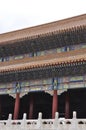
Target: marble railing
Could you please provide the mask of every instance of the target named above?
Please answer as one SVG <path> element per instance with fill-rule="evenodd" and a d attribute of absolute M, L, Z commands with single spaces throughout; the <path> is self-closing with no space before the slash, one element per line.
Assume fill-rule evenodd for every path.
<path fill-rule="evenodd" d="M 39 119 L 33 120 L 27 120 L 26 118 L 26 114 L 23 115 L 23 119 L 21 120 L 12 120 L 12 116 L 13 115 L 9 114 L 8 120 L 1 120 L 0 123 L 0 130 L 42 130 L 40 129 L 45 130 L 86 130 L 86 119 L 77 119 L 76 114 L 76 112 L 73 112 L 73 118 L 71 119 L 59 118 L 58 114 L 59 115 L 56 111 L 55 118 L 53 119 L 42 119 L 42 113 L 39 113 L 38 118 Z"/>

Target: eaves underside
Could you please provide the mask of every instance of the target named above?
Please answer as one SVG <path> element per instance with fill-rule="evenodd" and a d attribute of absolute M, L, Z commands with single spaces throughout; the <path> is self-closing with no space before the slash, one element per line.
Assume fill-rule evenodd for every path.
<path fill-rule="evenodd" d="M 63 33 L 61 32 L 56 32 L 48 34 L 41 36 L 39 36 L 36 38 L 31 39 L 31 40 L 27 38 L 25 39 L 23 40 L 25 41 L 16 41 L 16 43 L 14 44 L 6 44 L 0 45 L 0 57 L 5 57 L 17 55 L 27 54 L 46 50 L 53 49 L 61 47 L 74 45 L 86 43 L 86 26 L 83 26 L 83 27 L 73 28 L 73 29 L 69 31 L 67 30 L 63 31 Z"/>
<path fill-rule="evenodd" d="M 65 65 L 65 66 L 69 64 L 79 63 L 86 62 L 86 49 L 82 49 L 73 51 L 67 52 L 65 52 L 57 54 L 56 52 L 56 54 L 52 54 L 45 56 L 40 56 L 28 59 L 27 58 L 20 60 L 15 60 L 13 61 L 0 63 L 0 73 L 5 73 L 19 71 L 27 70 L 31 69 L 46 68 L 44 67 L 56 66 L 63 65 L 61 66 Z"/>

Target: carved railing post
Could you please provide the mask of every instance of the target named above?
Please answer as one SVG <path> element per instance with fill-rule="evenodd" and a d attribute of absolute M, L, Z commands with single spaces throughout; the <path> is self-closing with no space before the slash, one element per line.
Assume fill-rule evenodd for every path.
<path fill-rule="evenodd" d="M 41 111 L 38 115 L 37 128 L 40 129 L 41 129 L 42 125 L 42 114 Z"/>

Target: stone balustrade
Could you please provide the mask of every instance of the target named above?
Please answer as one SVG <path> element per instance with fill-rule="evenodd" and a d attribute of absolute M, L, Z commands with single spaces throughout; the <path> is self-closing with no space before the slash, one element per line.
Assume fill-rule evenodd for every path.
<path fill-rule="evenodd" d="M 21 120 L 12 120 L 12 116 L 13 115 L 9 114 L 8 120 L 1 120 L 0 123 L 0 130 L 86 130 L 86 119 L 77 119 L 76 114 L 76 112 L 73 112 L 73 118 L 71 119 L 59 118 L 58 114 L 59 115 L 56 111 L 55 118 L 56 119 L 42 119 L 42 113 L 39 113 L 38 118 L 39 119 L 33 120 L 27 120 L 26 114 L 23 115 L 23 119 Z"/>

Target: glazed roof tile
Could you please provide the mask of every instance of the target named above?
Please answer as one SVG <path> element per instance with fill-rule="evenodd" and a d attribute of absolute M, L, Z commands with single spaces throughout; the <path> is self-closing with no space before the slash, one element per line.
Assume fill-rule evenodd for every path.
<path fill-rule="evenodd" d="M 58 65 L 56 66 L 64 64 L 69 64 L 79 62 L 85 61 L 86 63 L 86 49 L 81 49 L 79 50 L 72 51 L 68 52 L 65 52 L 57 54 L 56 52 L 56 54 L 52 54 L 45 56 L 40 56 L 32 58 L 25 58 L 21 60 L 12 60 L 14 61 L 0 63 L 0 71 L 1 73 L 5 72 L 14 71 L 19 71 L 29 69 L 44 67 L 53 66 Z"/>
<path fill-rule="evenodd" d="M 23 40 L 23 41 L 28 38 L 29 39 L 34 38 L 32 37 L 37 37 L 45 34 L 46 35 L 50 33 L 54 33 L 56 32 L 60 33 L 59 32 L 67 30 L 76 28 L 86 26 L 86 14 L 84 14 L 82 15 L 66 19 L 53 22 L 37 26 L 24 29 L 15 31 L 2 34 L 0 34 L 0 44 L 12 44 L 17 42 L 15 41 L 19 41 Z"/>

